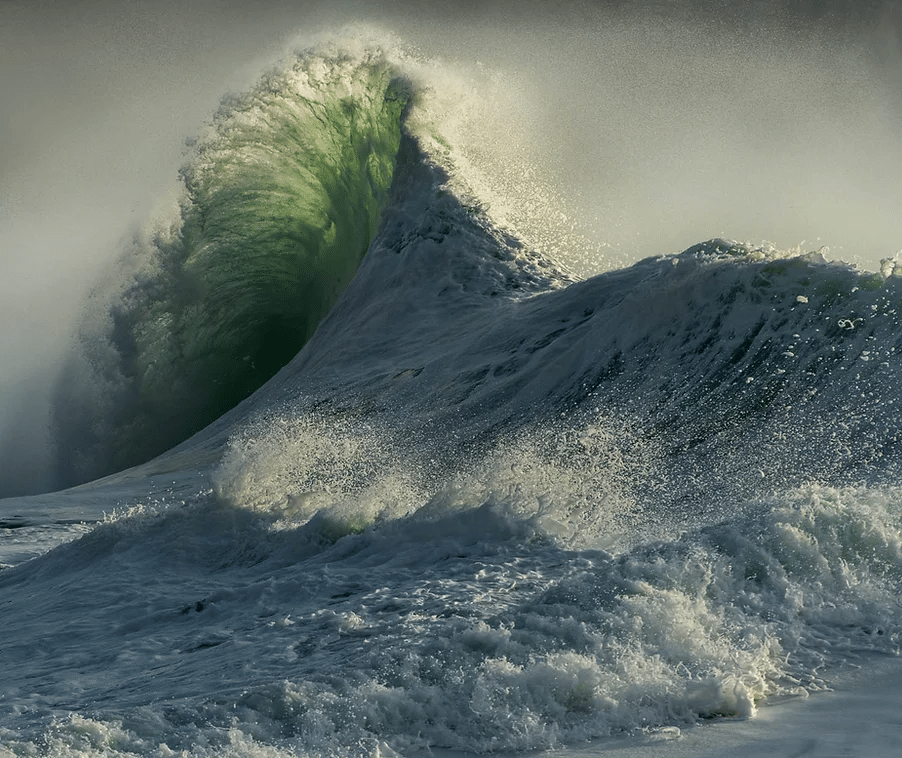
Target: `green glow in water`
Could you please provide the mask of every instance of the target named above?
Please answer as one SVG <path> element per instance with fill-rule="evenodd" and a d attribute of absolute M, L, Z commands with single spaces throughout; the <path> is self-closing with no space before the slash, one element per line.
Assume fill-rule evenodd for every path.
<path fill-rule="evenodd" d="M 118 352 L 119 396 L 104 423 L 119 428 L 104 468 L 110 471 L 140 462 L 183 440 L 252 393 L 298 353 L 353 276 L 379 226 L 394 172 L 409 88 L 375 52 L 362 59 L 309 57 L 264 78 L 253 91 L 224 103 L 214 118 L 209 134 L 197 142 L 192 159 L 180 172 L 186 191 L 179 224 L 171 235 L 158 235 L 151 247 L 152 266 L 131 284 L 112 310 L 112 342 Z M 98 438 L 108 438 L 108 426 Z"/>

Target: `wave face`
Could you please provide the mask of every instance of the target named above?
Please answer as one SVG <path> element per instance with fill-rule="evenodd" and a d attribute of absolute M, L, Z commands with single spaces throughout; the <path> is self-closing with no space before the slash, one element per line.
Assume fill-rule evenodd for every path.
<path fill-rule="evenodd" d="M 136 243 L 123 263 L 124 275 L 93 295 L 111 304 L 99 327 L 93 312 L 82 335 L 85 351 L 73 361 L 60 382 L 55 415 L 60 484 L 77 483 L 145 461 L 198 431 L 263 384 L 297 353 L 350 280 L 376 232 L 391 181 L 400 138 L 401 116 L 410 95 L 387 61 L 374 56 L 304 59 L 264 77 L 252 92 L 226 100 L 180 174 L 184 190 L 177 219 Z"/>
<path fill-rule="evenodd" d="M 133 393 L 171 402 L 169 417 L 185 413 L 183 377 L 230 371 L 244 354 L 274 368 L 287 348 L 250 335 L 250 326 L 300 345 L 333 297 L 337 301 L 294 358 L 269 381 L 187 441 L 147 463 L 64 493 L 0 502 L 0 524 L 10 537 L 1 559 L 0 753 L 97 756 L 418 755 L 440 748 L 470 752 L 540 750 L 623 733 L 659 741 L 702 719 L 752 715 L 768 699 L 826 689 L 844 666 L 900 653 L 902 621 L 902 453 L 895 410 L 902 399 L 902 282 L 892 262 L 873 275 L 811 255 L 793 257 L 717 239 L 579 282 L 491 220 L 467 184 L 430 108 L 422 69 L 375 53 L 349 58 L 311 53 L 227 109 L 184 173 L 187 196 L 176 233 L 152 243 L 153 261 L 177 262 L 131 280 L 113 310 L 111 344 L 144 369 L 118 369 Z M 316 280 L 327 295 L 286 303 L 286 278 L 306 292 Z M 307 91 L 286 97 L 288 80 L 341 96 L 323 103 Z M 223 337 L 224 354 L 194 348 L 207 332 Z M 297 274 L 299 254 L 316 270 L 307 279 Z M 300 161 L 297 144 L 319 145 Z M 216 296 L 192 301 L 198 286 Z"/>

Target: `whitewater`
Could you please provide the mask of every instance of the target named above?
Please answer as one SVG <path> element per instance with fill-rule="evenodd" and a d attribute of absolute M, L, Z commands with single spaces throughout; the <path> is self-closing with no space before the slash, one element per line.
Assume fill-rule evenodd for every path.
<path fill-rule="evenodd" d="M 564 755 L 756 755 L 812 749 L 814 737 L 765 742 L 754 730 L 781 707 L 805 724 L 804 698 L 828 713 L 832 688 L 856 694 L 869 679 L 893 692 L 902 632 L 902 443 L 898 420 L 902 381 L 902 266 L 890 256 L 870 272 L 804 248 L 794 251 L 718 238 L 583 278 L 557 258 L 575 238 L 529 213 L 520 215 L 461 142 L 470 136 L 455 118 L 464 86 L 444 66 L 396 43 L 346 37 L 296 51 L 241 94 L 229 96 L 189 148 L 175 195 L 129 241 L 90 291 L 53 390 L 46 426 L 54 445 L 50 475 L 60 491 L 0 499 L 0 756 L 404 756 L 557 751 Z M 900 736 L 888 727 L 875 746 L 899 745 Z"/>

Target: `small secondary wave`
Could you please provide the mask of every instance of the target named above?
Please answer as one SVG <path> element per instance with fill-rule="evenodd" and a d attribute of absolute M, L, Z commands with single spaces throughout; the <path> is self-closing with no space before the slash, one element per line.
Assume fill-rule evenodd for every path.
<path fill-rule="evenodd" d="M 431 458 L 453 468 L 506 440 L 587 421 L 601 413 L 629 428 L 634 448 L 653 452 L 654 473 L 641 479 L 642 509 L 712 509 L 712 519 L 737 500 L 816 481 L 833 486 L 895 483 L 902 464 L 902 453 L 895 410 L 900 400 L 898 353 L 902 339 L 902 280 L 889 262 L 880 274 L 870 274 L 811 255 L 790 257 L 717 239 L 677 255 L 648 259 L 629 268 L 556 288 L 550 270 L 526 267 L 527 254 L 504 261 L 511 248 L 477 235 L 479 221 L 443 199 L 438 210 L 418 213 L 416 226 L 397 222 L 393 208 L 358 277 L 283 380 L 266 386 L 248 410 L 250 436 L 237 424 L 220 431 L 246 444 L 288 448 L 275 431 L 282 420 L 313 412 L 380 423 L 418 458 Z M 254 470 L 254 490 L 278 500 L 283 473 Z M 254 466 L 283 456 L 254 456 Z"/>

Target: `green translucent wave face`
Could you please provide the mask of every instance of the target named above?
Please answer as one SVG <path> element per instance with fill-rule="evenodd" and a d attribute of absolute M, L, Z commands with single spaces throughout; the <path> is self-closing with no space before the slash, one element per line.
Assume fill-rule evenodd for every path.
<path fill-rule="evenodd" d="M 307 57 L 263 79 L 252 92 L 225 102 L 181 175 L 186 191 L 179 224 L 169 233 L 156 236 L 151 246 L 152 265 L 131 283 L 112 309 L 111 340 L 119 366 L 100 370 L 117 376 L 116 388 L 88 429 L 77 429 L 79 421 L 67 420 L 62 438 L 78 436 L 83 443 L 63 465 L 62 479 L 82 480 L 146 460 L 191 435 L 258 388 L 299 351 L 350 280 L 376 232 L 392 179 L 401 136 L 401 118 L 409 97 L 407 86 L 377 53 L 362 59 Z"/>

